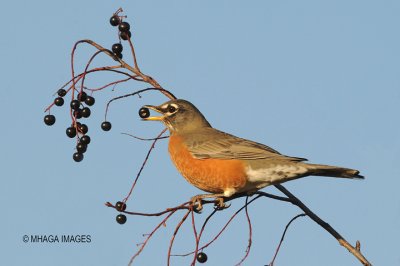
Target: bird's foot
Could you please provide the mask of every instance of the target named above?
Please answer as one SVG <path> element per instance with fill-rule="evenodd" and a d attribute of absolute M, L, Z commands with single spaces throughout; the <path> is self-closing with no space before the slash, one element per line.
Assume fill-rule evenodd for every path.
<path fill-rule="evenodd" d="M 201 195 L 197 195 L 195 196 L 190 199 L 191 205 L 193 209 L 193 211 L 197 213 L 201 213 L 201 212 L 203 208 L 202 199 Z"/>
<path fill-rule="evenodd" d="M 224 198 L 222 197 L 218 197 L 220 198 L 216 198 L 214 205 L 214 209 L 217 210 L 221 210 L 229 208 L 232 205 L 224 203 Z"/>
<path fill-rule="evenodd" d="M 220 193 L 222 194 L 203 194 L 197 195 L 191 198 L 190 202 L 193 209 L 196 213 L 200 213 L 202 211 L 203 207 L 203 200 L 209 198 L 214 198 L 216 199 L 215 202 L 216 209 L 221 210 L 229 207 L 231 205 L 226 205 L 224 202 L 224 194 Z"/>

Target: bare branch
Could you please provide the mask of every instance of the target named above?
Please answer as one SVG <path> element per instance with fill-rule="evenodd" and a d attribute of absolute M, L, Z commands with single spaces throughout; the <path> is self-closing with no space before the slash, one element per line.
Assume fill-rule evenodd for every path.
<path fill-rule="evenodd" d="M 165 136 L 153 138 L 144 138 L 140 137 L 127 133 L 122 132 L 121 134 L 126 135 L 139 140 L 146 141 L 153 141 L 157 139 L 164 139 L 169 138 L 169 136 Z"/>
<path fill-rule="evenodd" d="M 248 246 L 247 246 L 246 250 L 245 255 L 241 260 L 240 262 L 235 265 L 239 266 L 245 261 L 248 256 L 249 255 L 252 243 L 252 227 L 251 222 L 248 211 L 248 197 L 249 199 L 248 195 L 246 198 L 245 205 L 245 212 L 248 224 L 249 230 Z"/>
<path fill-rule="evenodd" d="M 161 226 L 165 224 L 165 223 L 175 212 L 176 211 L 172 211 L 159 223 L 147 237 L 144 243 L 142 243 L 140 248 L 131 259 L 128 265 L 132 265 L 132 264 L 134 260 L 143 250 L 150 239 L 154 234 Z"/>
<path fill-rule="evenodd" d="M 313 220 L 322 227 L 334 237 L 338 240 L 339 244 L 346 248 L 349 252 L 353 254 L 363 265 L 368 266 L 372 265 L 356 247 L 354 247 L 346 240 L 335 230 L 332 227 L 313 212 L 303 203 L 295 196 L 284 187 L 280 183 L 274 186 L 293 201 L 291 202 L 297 206 L 301 209 Z"/>
<path fill-rule="evenodd" d="M 128 194 L 124 199 L 123 202 L 126 202 L 129 198 L 130 197 L 137 182 L 145 166 L 152 151 L 155 147 L 156 142 L 159 140 L 166 131 L 168 129 L 165 129 L 161 131 L 161 132 L 155 139 L 152 143 L 151 147 L 150 147 L 142 164 L 137 174 L 133 184 Z"/>
<path fill-rule="evenodd" d="M 172 237 L 170 241 L 169 249 L 168 250 L 167 265 L 169 266 L 170 264 L 171 252 L 174 241 L 177 234 L 182 225 L 185 221 L 190 213 L 194 211 L 190 209 L 191 210 L 188 210 L 181 220 L 177 225 L 174 232 Z"/>
<path fill-rule="evenodd" d="M 296 220 L 297 218 L 302 217 L 307 215 L 303 213 L 304 214 L 301 214 L 297 215 L 290 220 L 286 226 L 283 233 L 280 241 L 277 248 L 274 256 L 272 260 L 269 265 L 269 266 L 273 266 L 278 253 L 282 244 L 286 233 L 288 229 L 292 222 Z"/>

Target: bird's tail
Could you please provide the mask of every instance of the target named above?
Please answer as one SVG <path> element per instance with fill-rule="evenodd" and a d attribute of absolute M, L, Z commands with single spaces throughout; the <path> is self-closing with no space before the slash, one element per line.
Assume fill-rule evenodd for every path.
<path fill-rule="evenodd" d="M 360 175 L 358 170 L 333 166 L 314 164 L 306 164 L 308 169 L 308 172 L 310 175 L 321 176 L 337 177 L 341 178 L 362 179 L 364 179 L 364 176 Z"/>

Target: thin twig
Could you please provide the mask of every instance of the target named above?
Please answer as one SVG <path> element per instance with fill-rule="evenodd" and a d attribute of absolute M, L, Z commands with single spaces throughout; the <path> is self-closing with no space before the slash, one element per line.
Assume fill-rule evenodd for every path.
<path fill-rule="evenodd" d="M 252 227 L 250 217 L 248 211 L 248 197 L 249 199 L 248 195 L 246 198 L 245 205 L 245 212 L 249 228 L 249 232 L 248 245 L 245 252 L 245 255 L 238 264 L 235 264 L 238 266 L 242 264 L 246 259 L 248 256 L 249 255 L 252 243 Z"/>
<path fill-rule="evenodd" d="M 172 211 L 159 223 L 147 237 L 145 241 L 142 243 L 140 248 L 132 257 L 128 264 L 129 266 L 132 265 L 132 264 L 134 260 L 143 250 L 150 239 L 159 228 L 163 225 L 165 225 L 165 223 L 175 212 L 176 211 Z"/>
<path fill-rule="evenodd" d="M 165 214 L 168 213 L 174 212 L 178 210 L 189 210 L 190 208 L 190 202 L 186 202 L 182 204 L 175 207 L 169 208 L 166 209 L 166 210 L 154 213 L 133 212 L 129 211 L 125 211 L 117 210 L 120 212 L 131 215 L 138 216 L 143 216 L 147 217 L 160 216 Z M 112 204 L 113 203 L 107 202 L 104 204 L 108 207 L 115 208 L 117 207 Z"/>
<path fill-rule="evenodd" d="M 165 139 L 169 138 L 169 136 L 165 136 L 152 138 L 144 138 L 140 137 L 127 133 L 122 132 L 121 134 L 126 135 L 139 140 L 144 141 L 153 141 L 157 139 Z"/>
<path fill-rule="evenodd" d="M 194 259 L 196 259 L 197 255 L 197 254 L 199 250 L 198 246 L 202 235 L 204 231 L 207 224 L 211 218 L 218 210 L 216 209 L 214 209 L 208 217 L 204 221 L 197 239 L 196 243 L 197 249 L 194 251 L 189 253 L 183 254 L 174 254 L 170 256 L 177 256 L 184 257 L 189 255 L 194 254 Z"/>
<path fill-rule="evenodd" d="M 338 240 L 339 244 L 346 248 L 349 252 L 353 254 L 363 265 L 368 266 L 372 265 L 364 256 L 358 249 L 353 246 L 346 240 L 340 234 L 313 212 L 303 203 L 295 196 L 284 187 L 280 183 L 274 186 L 289 198 L 293 200 L 292 203 L 297 206 L 301 209 L 313 220 L 322 227 L 334 237 Z"/>
<path fill-rule="evenodd" d="M 102 71 L 112 72 L 128 76 L 130 79 L 139 80 L 134 76 L 130 75 L 127 73 L 116 69 L 116 68 L 120 68 L 122 66 L 110 66 L 108 67 L 100 67 L 92 69 L 87 71 L 86 74 Z M 75 84 L 83 77 L 84 73 L 81 73 L 77 75 L 72 79 L 67 82 L 62 86 L 59 89 L 63 89 L 65 88 L 75 80 Z M 45 112 L 49 111 L 54 105 L 54 101 L 43 111 Z M 67 94 L 73 87 L 73 85 L 70 85 L 66 90 Z M 53 96 L 57 94 L 58 89 L 57 91 L 53 94 Z M 90 91 L 93 89 L 86 89 Z"/>
<path fill-rule="evenodd" d="M 296 220 L 297 218 L 302 217 L 307 215 L 303 213 L 304 214 L 301 214 L 297 215 L 290 220 L 286 226 L 283 233 L 273 258 L 269 265 L 269 266 L 273 266 L 276 258 L 277 256 L 284 239 L 286 233 L 288 229 L 292 222 Z"/>
<path fill-rule="evenodd" d="M 120 83 L 126 82 L 132 79 L 131 78 L 130 76 L 129 78 L 127 78 L 111 82 L 98 88 L 90 89 L 86 89 L 89 91 L 93 92 L 102 90 L 108 87 L 113 86 L 113 91 L 115 87 L 115 86 Z"/>
<path fill-rule="evenodd" d="M 157 88 L 162 89 L 161 85 L 155 80 L 151 77 L 142 73 L 138 68 L 134 67 L 133 67 L 128 64 L 123 60 L 119 58 L 114 56 L 112 52 L 98 44 L 88 39 L 84 39 L 86 40 L 81 40 L 76 43 L 87 43 L 93 46 L 99 50 L 104 50 L 104 54 L 105 53 L 115 60 L 117 60 L 121 65 L 124 68 L 139 76 L 144 80 L 142 81 L 148 83 Z M 167 90 L 160 90 L 161 94 L 162 93 L 166 96 L 171 99 L 176 99 L 176 97 L 171 93 Z"/>
<path fill-rule="evenodd" d="M 177 225 L 174 232 L 172 237 L 170 241 L 169 250 L 168 248 L 167 265 L 169 266 L 170 264 L 171 252 L 175 238 L 178 232 L 182 225 L 185 221 L 190 213 L 194 211 L 192 210 L 188 210 L 181 220 Z"/>
<path fill-rule="evenodd" d="M 197 254 L 198 254 L 199 238 L 196 227 L 195 222 L 195 218 L 193 208 L 191 211 L 192 225 L 192 227 L 195 239 L 195 251 L 191 265 L 194 266 L 195 266 Z"/>
<path fill-rule="evenodd" d="M 206 244 L 200 247 L 199 250 L 205 249 L 218 239 L 228 226 L 233 220 L 237 215 L 239 213 L 244 209 L 250 204 L 262 196 L 260 194 L 252 199 L 247 203 L 235 212 L 230 218 L 227 222 L 222 228 L 216 236 L 210 241 Z M 187 256 L 194 253 L 196 251 L 194 251 L 184 254 L 180 254 L 174 256 Z M 203 231 L 203 227 L 204 229 L 206 222 L 209 220 L 206 220 L 201 231 L 200 232 L 200 236 Z M 207 219 L 211 218 L 211 216 L 215 213 L 212 213 Z M 203 202 L 203 206 L 204 205 L 210 202 Z"/>
<path fill-rule="evenodd" d="M 123 202 L 126 202 L 129 198 L 130 197 L 137 182 L 145 166 L 152 151 L 155 147 L 156 142 L 160 139 L 161 136 L 165 133 L 167 129 L 165 127 L 165 129 L 161 131 L 161 132 L 156 138 L 153 142 L 147 153 L 145 158 L 137 174 L 133 184 L 128 194 L 124 199 Z"/>

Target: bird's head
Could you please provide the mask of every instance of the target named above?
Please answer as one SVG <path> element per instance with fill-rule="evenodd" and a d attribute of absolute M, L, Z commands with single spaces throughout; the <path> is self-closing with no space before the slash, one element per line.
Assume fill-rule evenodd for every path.
<path fill-rule="evenodd" d="M 150 121 L 161 121 L 167 126 L 171 133 L 178 132 L 182 133 L 197 130 L 206 127 L 211 127 L 211 126 L 199 110 L 191 103 L 185 100 L 179 99 L 171 100 L 162 104 L 158 106 L 146 105 L 142 108 L 147 108 L 157 112 L 161 114 L 161 116 L 154 116 L 144 117 L 143 120 Z"/>

